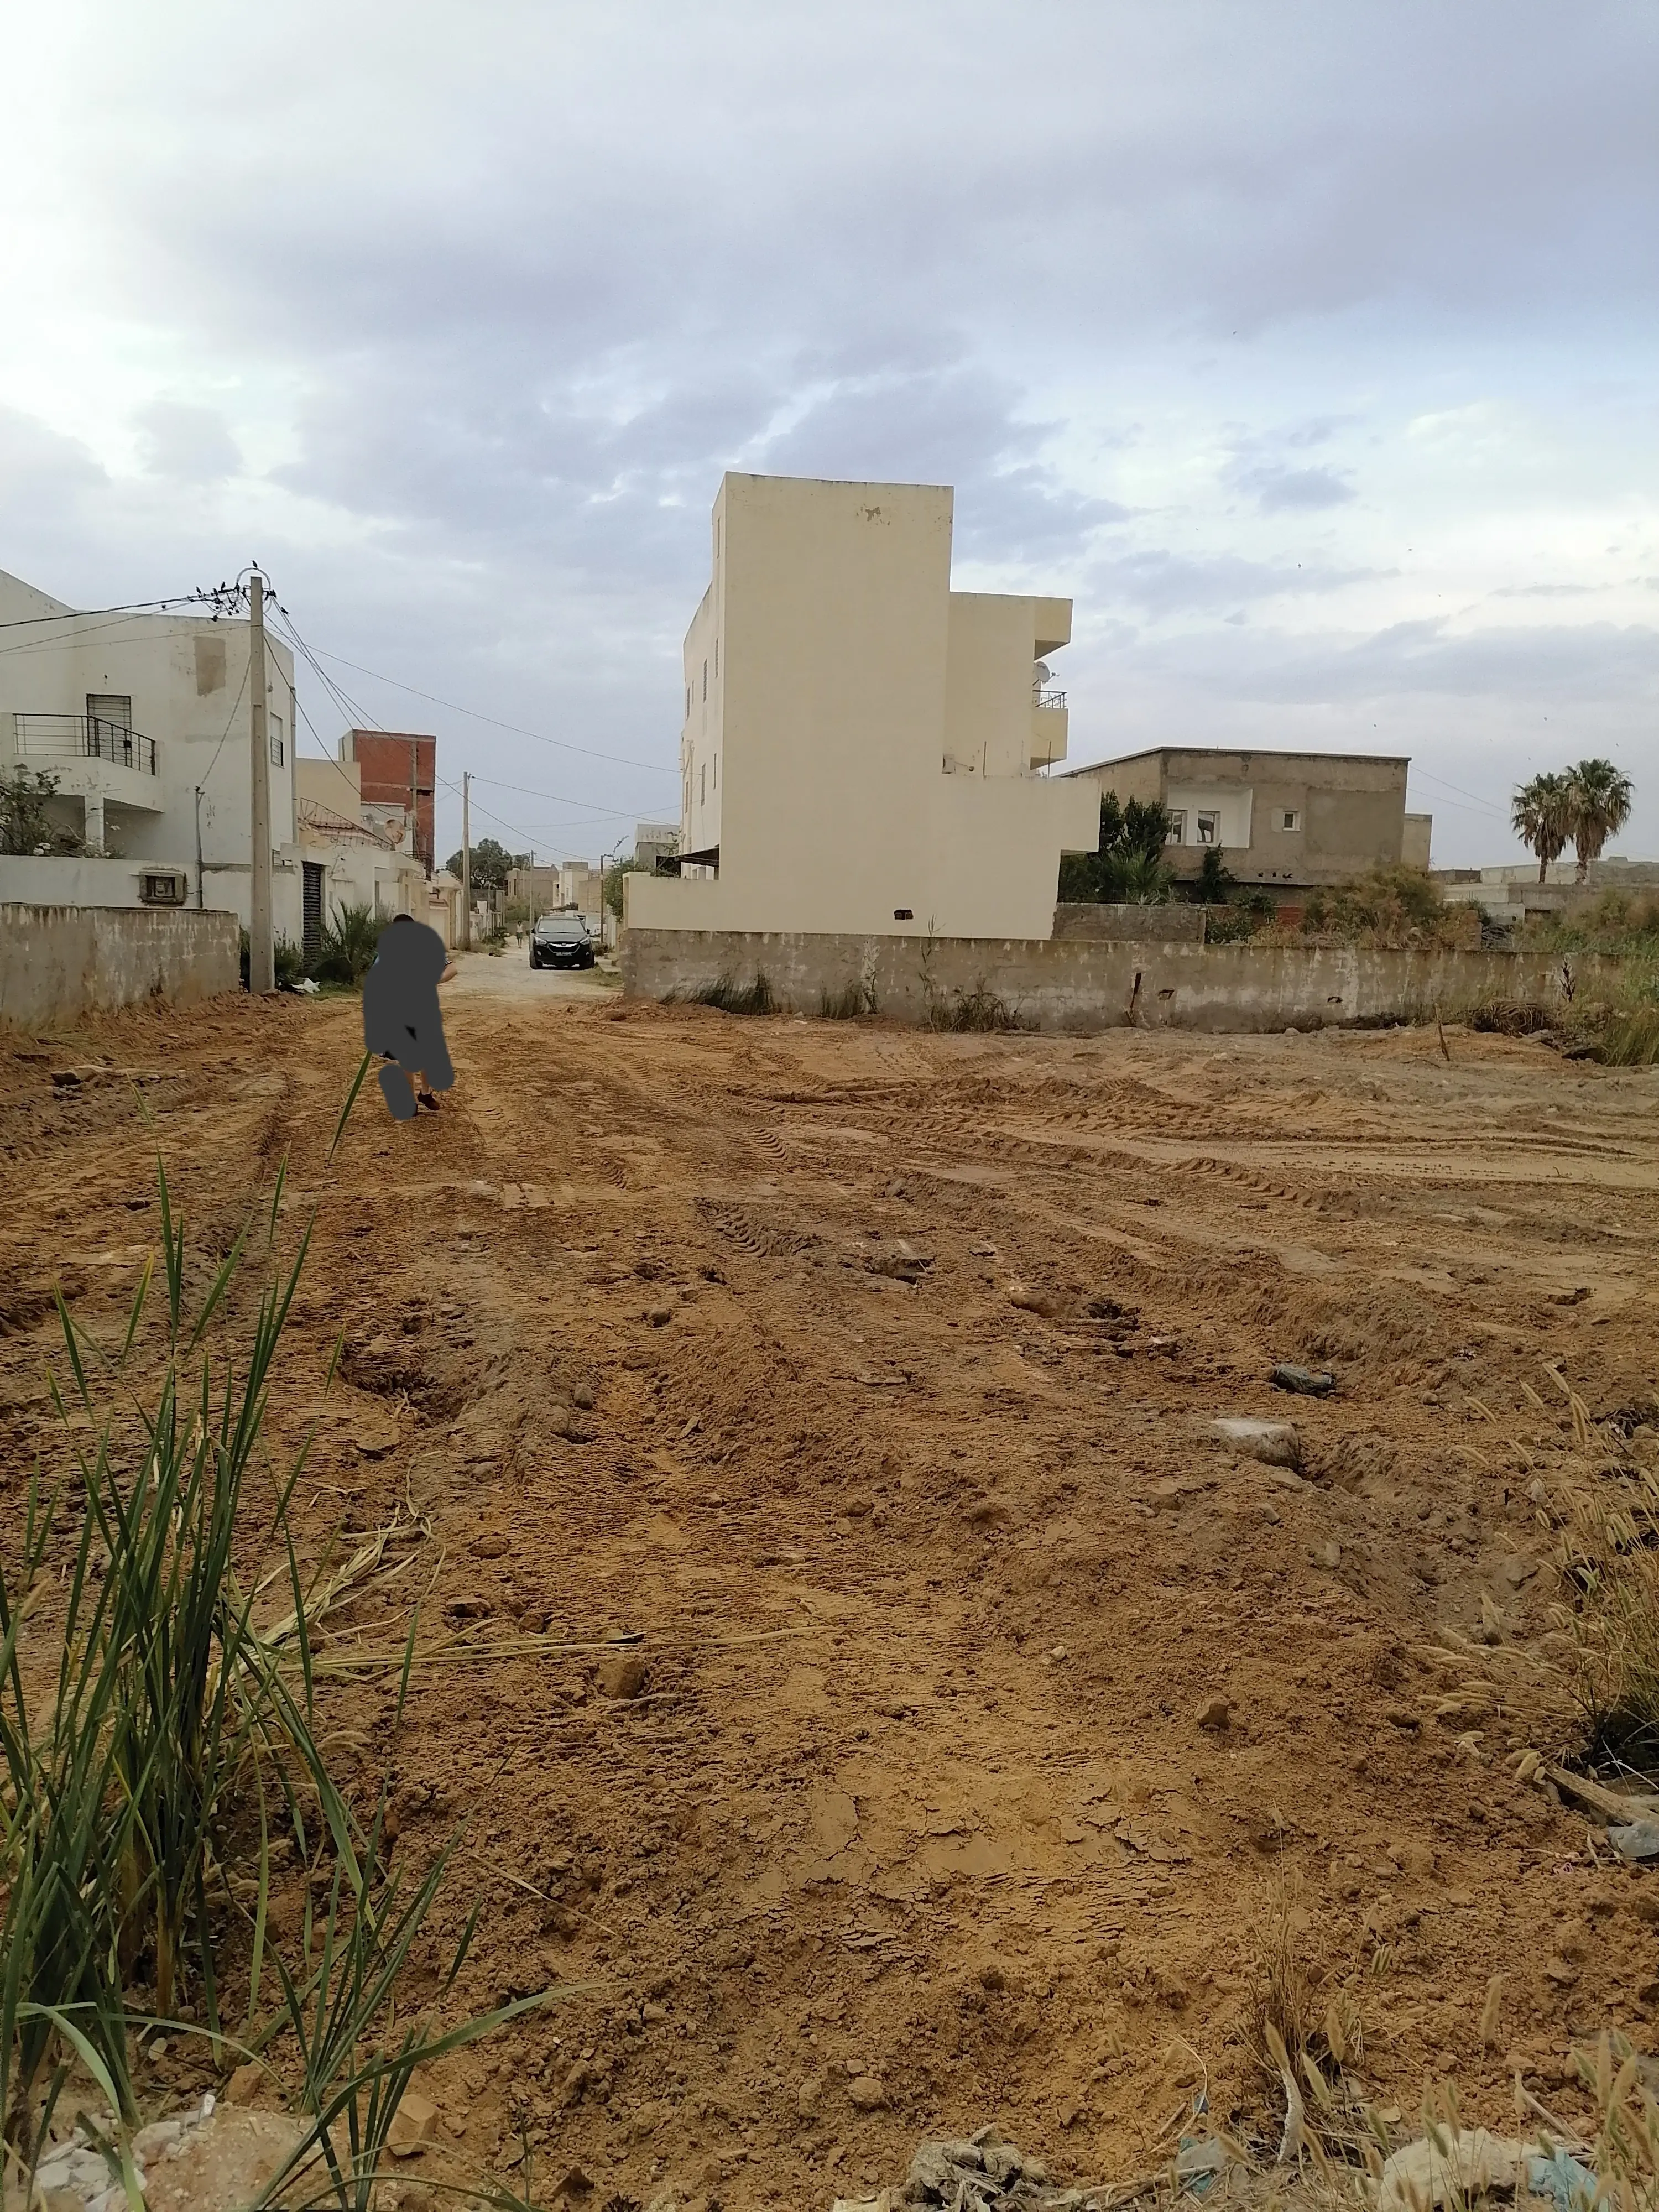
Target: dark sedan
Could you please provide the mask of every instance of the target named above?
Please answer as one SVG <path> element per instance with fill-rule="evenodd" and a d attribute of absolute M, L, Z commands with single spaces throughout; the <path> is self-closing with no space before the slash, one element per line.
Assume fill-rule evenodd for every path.
<path fill-rule="evenodd" d="M 561 912 L 544 916 L 536 922 L 531 937 L 528 963 L 532 969 L 548 968 L 590 969 L 595 964 L 596 949 L 583 919 L 579 914 Z"/>

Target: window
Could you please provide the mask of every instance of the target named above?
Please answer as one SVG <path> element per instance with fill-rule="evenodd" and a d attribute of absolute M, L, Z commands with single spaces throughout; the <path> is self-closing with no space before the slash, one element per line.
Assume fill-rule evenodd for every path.
<path fill-rule="evenodd" d="M 1282 808 L 1276 811 L 1275 819 L 1277 828 L 1283 832 L 1294 832 L 1299 830 L 1301 824 L 1300 810 Z"/>
<path fill-rule="evenodd" d="M 719 678 L 719 640 L 716 636 L 714 647 L 714 672 L 717 682 Z"/>
<path fill-rule="evenodd" d="M 701 768 L 699 773 L 699 805 L 706 803 L 707 794 L 707 765 L 705 763 Z"/>
<path fill-rule="evenodd" d="M 270 757 L 272 764 L 280 767 L 284 764 L 283 726 L 281 718 L 273 715 L 269 718 L 269 740 Z"/>
<path fill-rule="evenodd" d="M 183 905 L 185 898 L 185 883 L 183 875 L 174 872 L 143 872 L 140 879 L 140 896 L 142 902 L 167 905 Z"/>
<path fill-rule="evenodd" d="M 1184 811 L 1176 811 L 1170 815 L 1170 827 L 1166 840 L 1168 844 L 1179 845 L 1185 842 L 1186 817 Z"/>
<path fill-rule="evenodd" d="M 88 720 L 103 724 L 127 732 L 132 731 L 132 702 L 130 695 L 87 695 L 86 710 Z"/>
<path fill-rule="evenodd" d="M 1220 843 L 1220 823 L 1218 812 L 1200 811 L 1196 815 L 1196 842 L 1200 846 L 1215 846 Z"/>
<path fill-rule="evenodd" d="M 702 664 L 702 696 L 705 702 L 708 696 L 708 661 L 705 659 Z"/>
<path fill-rule="evenodd" d="M 718 750 L 713 755 L 713 788 L 718 793 Z"/>

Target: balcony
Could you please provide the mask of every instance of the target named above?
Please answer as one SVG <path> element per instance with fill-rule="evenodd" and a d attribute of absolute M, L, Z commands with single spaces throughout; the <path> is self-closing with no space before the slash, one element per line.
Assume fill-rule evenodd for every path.
<path fill-rule="evenodd" d="M 9 751 L 15 764 L 51 774 L 62 797 L 91 802 L 95 809 L 105 801 L 150 814 L 165 811 L 160 771 L 160 749 L 155 740 L 121 724 L 84 715 L 21 712 L 0 716 L 0 757 Z M 9 749 L 4 744 L 7 723 L 11 724 L 13 741 Z"/>
<path fill-rule="evenodd" d="M 19 757 L 102 760 L 153 777 L 158 774 L 157 746 L 153 739 L 123 726 L 93 717 L 54 714 L 21 713 L 13 715 Z"/>
<path fill-rule="evenodd" d="M 1069 719 L 1065 690 L 1044 688 L 1040 683 L 1034 683 L 1032 691 L 1031 736 L 1029 764 L 1034 769 L 1050 766 L 1066 758 L 1069 729 Z"/>

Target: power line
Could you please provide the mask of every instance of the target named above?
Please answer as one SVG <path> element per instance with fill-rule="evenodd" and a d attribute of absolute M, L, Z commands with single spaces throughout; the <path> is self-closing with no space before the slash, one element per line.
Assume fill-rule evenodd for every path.
<path fill-rule="evenodd" d="M 94 616 L 127 614 L 201 602 L 205 595 L 198 592 L 149 602 L 127 603 L 122 605 L 88 610 L 70 609 L 54 614 L 11 619 L 0 623 L 0 630 L 50 622 L 70 621 Z"/>
<path fill-rule="evenodd" d="M 247 687 L 248 665 L 245 663 L 240 684 L 225 728 L 216 747 L 215 754 L 202 778 L 198 789 L 204 789 L 215 768 L 236 716 Z"/>
<path fill-rule="evenodd" d="M 1504 811 L 1489 799 L 1468 792 L 1419 768 L 1413 762 L 1411 771 L 1420 781 L 1437 785 L 1442 788 L 1471 802 L 1474 805 L 1501 816 Z"/>
<path fill-rule="evenodd" d="M 548 737 L 545 733 L 517 726 L 407 684 L 318 647 L 324 658 L 438 705 L 499 728 L 567 750 L 618 765 L 635 767 L 653 773 L 678 775 L 679 771 L 657 763 L 647 763 Z"/>

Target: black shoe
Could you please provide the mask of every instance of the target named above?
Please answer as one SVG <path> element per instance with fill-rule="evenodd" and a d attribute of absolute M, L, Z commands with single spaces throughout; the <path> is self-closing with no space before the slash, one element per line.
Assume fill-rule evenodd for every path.
<path fill-rule="evenodd" d="M 436 1096 L 430 1091 L 424 1091 L 416 1094 L 417 1106 L 434 1114 L 440 1111 L 440 1103 Z"/>

